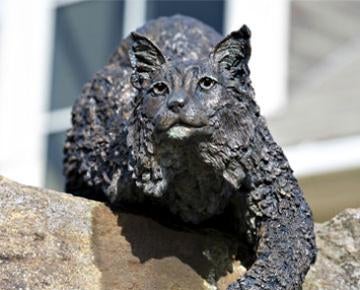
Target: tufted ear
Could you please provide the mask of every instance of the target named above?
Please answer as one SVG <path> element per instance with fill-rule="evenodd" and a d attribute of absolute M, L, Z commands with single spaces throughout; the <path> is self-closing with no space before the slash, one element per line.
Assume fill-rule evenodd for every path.
<path fill-rule="evenodd" d="M 233 78 L 244 75 L 249 75 L 250 73 L 247 66 L 251 53 L 251 49 L 250 42 L 251 32 L 247 26 L 243 25 L 239 30 L 233 32 L 227 36 L 221 41 L 216 45 L 211 55 L 214 61 L 218 66 L 220 70 L 230 73 L 230 76 Z"/>
<path fill-rule="evenodd" d="M 146 37 L 137 33 L 133 32 L 131 36 L 133 43 L 131 48 L 129 54 L 131 65 L 133 69 L 133 74 L 131 80 L 133 85 L 137 88 L 141 88 L 144 82 L 150 78 L 150 74 L 160 68 L 160 66 L 166 62 L 165 58 L 158 47 L 154 44 Z"/>

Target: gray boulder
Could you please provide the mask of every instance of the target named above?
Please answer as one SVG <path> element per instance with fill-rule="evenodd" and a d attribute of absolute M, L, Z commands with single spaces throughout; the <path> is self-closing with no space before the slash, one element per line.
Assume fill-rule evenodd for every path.
<path fill-rule="evenodd" d="M 148 218 L 127 213 L 115 214 L 102 203 L 91 201 L 68 194 L 21 185 L 0 176 L 0 290 L 16 289 L 67 290 L 83 289 L 88 290 L 96 289 L 123 290 L 127 289 L 164 290 L 223 289 L 233 280 L 244 273 L 246 269 L 238 262 L 234 261 L 234 256 L 238 246 L 234 241 L 215 232 L 203 233 L 193 233 L 170 229 Z"/>
<path fill-rule="evenodd" d="M 316 239 L 318 250 L 318 254 L 316 262 L 308 272 L 304 286 L 304 289 L 311 290 L 318 290 L 322 289 L 331 290 L 360 290 L 360 209 L 347 209 L 329 221 L 322 224 L 316 224 L 315 228 L 316 234 Z"/>

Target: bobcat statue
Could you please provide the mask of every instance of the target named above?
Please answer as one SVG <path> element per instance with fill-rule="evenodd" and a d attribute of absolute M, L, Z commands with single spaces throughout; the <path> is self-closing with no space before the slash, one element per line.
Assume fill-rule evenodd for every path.
<path fill-rule="evenodd" d="M 233 235 L 252 246 L 255 259 L 244 276 L 231 285 L 227 289 L 301 289 L 304 278 L 316 254 L 312 215 L 296 179 L 282 150 L 273 139 L 255 101 L 248 64 L 251 52 L 250 39 L 250 30 L 245 26 L 223 38 L 211 28 L 192 18 L 181 16 L 174 16 L 150 21 L 122 41 L 106 66 L 96 74 L 94 78 L 84 86 L 81 96 L 75 102 L 72 113 L 72 127 L 67 133 L 64 164 L 67 191 L 92 198 L 106 197 L 111 204 L 141 204 L 147 207 L 158 207 L 181 219 L 184 223 L 200 225 L 209 220 L 228 216 L 226 227 L 231 227 Z"/>

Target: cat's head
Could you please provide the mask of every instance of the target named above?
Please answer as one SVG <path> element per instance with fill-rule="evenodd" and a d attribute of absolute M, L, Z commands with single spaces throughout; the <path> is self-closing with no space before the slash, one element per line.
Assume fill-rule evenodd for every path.
<path fill-rule="evenodd" d="M 253 91 L 250 81 L 248 63 L 251 51 L 250 44 L 250 30 L 245 26 L 227 36 L 214 47 L 210 55 L 196 61 L 189 61 L 185 62 L 180 59 L 168 59 L 152 41 L 145 37 L 136 33 L 132 33 L 133 44 L 129 54 L 133 70 L 132 79 L 132 85 L 140 90 L 138 103 L 141 103 L 141 114 L 154 125 L 154 134 L 164 134 L 171 139 L 186 139 L 191 136 L 213 134 L 216 123 L 220 121 L 215 116 L 222 110 L 238 105 L 240 96 L 253 97 Z"/>

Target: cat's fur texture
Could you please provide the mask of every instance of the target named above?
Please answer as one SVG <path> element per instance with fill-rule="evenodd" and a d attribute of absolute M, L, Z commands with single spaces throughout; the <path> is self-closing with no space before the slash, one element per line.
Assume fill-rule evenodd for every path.
<path fill-rule="evenodd" d="M 222 39 L 218 33 L 196 20 L 181 15 L 151 21 L 124 40 L 107 65 L 84 88 L 81 96 L 74 105 L 72 115 L 72 127 L 67 134 L 64 164 L 67 191 L 91 197 L 106 196 L 111 203 L 140 203 L 150 206 L 156 204 L 190 224 L 200 224 L 212 218 L 231 212 L 234 234 L 253 245 L 256 255 L 255 260 L 244 277 L 227 289 L 300 289 L 305 276 L 316 255 L 312 215 L 283 152 L 273 139 L 254 99 L 254 91 L 250 83 L 248 63 L 250 56 L 250 30 L 245 26 Z"/>

